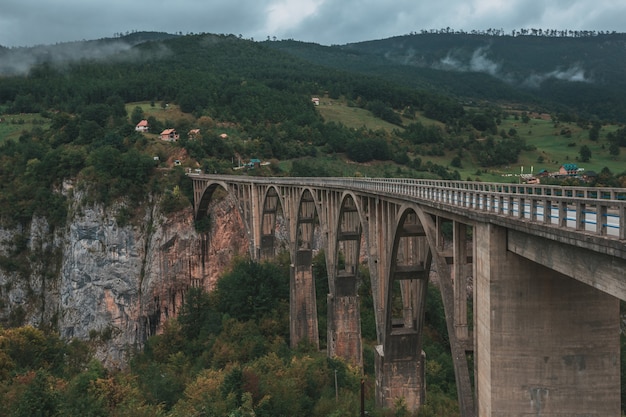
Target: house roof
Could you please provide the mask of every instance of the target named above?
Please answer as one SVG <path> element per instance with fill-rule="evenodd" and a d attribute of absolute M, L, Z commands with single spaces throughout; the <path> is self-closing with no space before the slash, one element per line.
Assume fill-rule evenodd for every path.
<path fill-rule="evenodd" d="M 141 120 L 137 125 L 137 127 L 141 127 L 148 126 L 148 121 L 146 120 Z"/>
<path fill-rule="evenodd" d="M 161 132 L 161 135 L 168 135 L 174 133 L 174 134 L 176 133 L 175 129 L 166 129 Z"/>
<path fill-rule="evenodd" d="M 577 165 L 575 164 L 569 163 L 565 163 L 567 164 L 563 164 L 563 168 L 568 171 L 573 171 L 578 169 Z"/>

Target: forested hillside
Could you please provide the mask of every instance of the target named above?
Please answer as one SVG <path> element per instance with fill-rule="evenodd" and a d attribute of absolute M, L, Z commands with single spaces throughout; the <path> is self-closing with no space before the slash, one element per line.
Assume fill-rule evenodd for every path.
<path fill-rule="evenodd" d="M 626 33 L 569 33 L 540 32 L 536 30 L 508 35 L 496 31 L 485 33 L 426 32 L 380 40 L 325 47 L 293 41 L 267 42 L 268 46 L 286 51 L 311 61 L 346 70 L 380 76 L 406 86 L 442 91 L 465 100 L 511 101 L 537 105 L 552 112 L 573 112 L 588 118 L 626 122 L 626 100 L 620 92 L 626 88 L 622 68 L 626 67 Z"/>
<path fill-rule="evenodd" d="M 188 172 L 249 175 L 418 177 L 486 181 L 521 181 L 511 175 L 525 165 L 555 171 L 562 163 L 582 163 L 597 176 L 545 179 L 573 184 L 626 187 L 626 143 L 624 81 L 624 36 L 616 33 L 587 36 L 495 36 L 491 34 L 423 33 L 383 40 L 328 47 L 291 41 L 256 42 L 231 35 L 135 33 L 115 38 L 31 48 L 0 48 L 0 271 L 2 296 L 36 276 L 42 291 L 59 279 L 62 251 L 55 230 L 71 229 L 67 219 L 93 205 L 113 213 L 111 229 L 144 227 L 148 242 L 159 217 L 189 209 L 192 195 Z M 28 313 L 12 306 L 24 300 L 45 303 L 45 297 L 27 285 L 18 301 L 0 298 L 0 310 L 5 311 L 0 332 L 0 414 L 19 416 L 44 415 L 144 415 L 148 416 L 209 415 L 356 415 L 360 374 L 348 366 L 301 345 L 296 351 L 288 350 L 284 285 L 285 262 L 266 266 L 238 260 L 229 272 L 214 295 L 190 291 L 182 310 L 140 348 L 134 350 L 129 370 L 110 370 L 91 360 L 93 349 L 115 336 L 109 327 L 82 341 L 60 340 L 55 331 L 59 313 L 39 329 L 23 327 Z M 421 416 L 454 415 L 458 412 L 442 307 L 434 286 L 427 305 L 426 366 L 429 394 Z M 364 354 L 366 377 L 372 374 L 374 330 L 365 269 L 361 284 L 363 335 L 369 343 Z M 319 312 L 325 312 L 324 259 L 316 259 Z M 388 410 L 373 410 L 373 383 L 367 379 L 369 415 L 393 415 Z M 79 245 L 85 254 L 104 252 L 97 237 Z M 271 294 L 255 286 L 260 275 L 273 282 Z M 41 220 L 41 237 L 28 238 L 33 219 Z M 159 209 L 142 218 L 138 209 L 152 202 Z M 163 140 L 159 134 L 166 129 L 179 135 L 177 140 Z M 135 278 L 139 288 L 146 275 L 146 260 Z M 336 402 L 333 384 L 336 371 L 341 400 Z M 146 119 L 150 130 L 141 133 L 134 126 Z M 195 233 L 206 233 L 207 223 L 197 223 Z M 399 403 L 395 415 L 407 415 Z M 87 226 L 80 233 L 98 235 Z"/>
<path fill-rule="evenodd" d="M 38 114 L 35 129 L 22 130 L 20 140 L 1 142 L 4 165 L 1 174 L 4 191 L 0 199 L 0 213 L 6 218 L 26 222 L 34 212 L 45 207 L 58 207 L 50 188 L 68 178 L 80 177 L 91 178 L 100 200 L 115 198 L 128 191 L 145 187 L 152 175 L 154 148 L 144 135 L 137 133 L 125 105 L 134 102 L 150 102 L 164 109 L 170 102 L 192 117 L 168 119 L 169 113 L 150 120 L 152 132 L 158 133 L 164 127 L 176 128 L 185 135 L 190 127 L 203 127 L 203 141 L 182 141 L 173 147 L 185 147 L 191 158 L 207 169 L 229 172 L 235 157 L 283 160 L 346 152 L 357 144 L 368 152 L 360 159 L 366 161 L 374 159 L 408 162 L 407 151 L 400 141 L 383 133 L 363 129 L 358 132 L 338 124 L 325 124 L 311 103 L 311 96 L 323 94 L 350 97 L 364 105 L 373 104 L 397 118 L 391 108 L 437 108 L 440 117 L 464 113 L 459 104 L 439 96 L 423 94 L 373 78 L 360 77 L 310 64 L 256 43 L 231 36 L 197 35 L 144 43 L 128 48 L 118 48 L 104 58 L 92 58 L 33 64 L 26 75 L 0 77 L 0 114 L 7 114 L 2 122 L 6 129 L 13 125 L 20 129 L 24 114 Z M 219 129 L 231 125 L 233 141 L 217 141 Z M 443 167 L 437 174 L 450 175 Z M 23 209 L 15 212 L 16 200 Z M 56 212 L 62 217 L 62 204 Z"/>
<path fill-rule="evenodd" d="M 116 38 L 43 47 L 1 50 L 0 114 L 39 113 L 49 120 L 56 114 L 55 130 L 46 135 L 57 135 L 63 114 L 72 116 L 70 127 L 86 143 L 106 130 L 107 136 L 120 129 L 119 123 L 107 125 L 106 112 L 124 117 L 121 104 L 150 102 L 157 106 L 174 103 L 193 118 L 152 120 L 155 134 L 165 121 L 185 134 L 187 128 L 202 126 L 205 143 L 182 144 L 205 169 L 223 170 L 228 160 L 258 158 L 281 161 L 299 160 L 295 174 L 302 165 L 320 175 L 337 175 L 346 171 L 300 158 L 345 155 L 354 162 L 387 161 L 401 167 L 399 175 L 462 178 L 481 174 L 482 170 L 544 160 L 562 164 L 561 155 L 547 155 L 532 141 L 538 135 L 524 130 L 517 120 L 529 121 L 523 116 L 546 115 L 553 124 L 552 137 L 564 132 L 579 133 L 580 140 L 566 143 L 570 148 L 569 160 L 576 158 L 581 145 L 595 146 L 583 140 L 596 124 L 600 126 L 591 163 L 596 170 L 615 165 L 604 160 L 614 160 L 624 142 L 610 134 L 617 129 L 608 125 L 624 120 L 621 70 L 624 60 L 623 34 L 606 34 L 582 37 L 496 36 L 481 34 L 427 33 L 332 47 L 288 41 L 253 42 L 230 35 L 199 35 L 179 36 L 155 33 L 136 33 Z M 362 109 L 396 127 L 382 130 L 366 128 L 367 122 L 348 130 L 343 122 L 326 122 L 310 102 L 316 96 Z M 214 142 L 219 124 L 233 126 L 234 140 L 219 144 Z M 485 139 L 509 151 L 510 156 L 491 154 L 495 146 L 484 146 Z M 119 136 L 125 138 L 132 136 L 130 123 Z M 283 171 L 292 165 L 280 164 Z"/>

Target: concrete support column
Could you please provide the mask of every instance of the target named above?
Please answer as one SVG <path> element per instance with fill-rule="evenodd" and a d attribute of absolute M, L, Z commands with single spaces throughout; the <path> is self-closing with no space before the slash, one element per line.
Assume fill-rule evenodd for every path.
<path fill-rule="evenodd" d="M 616 298 L 508 251 L 506 229 L 491 224 L 478 224 L 475 228 L 476 238 L 475 281 L 476 385 L 478 416 L 620 416 L 620 385 L 619 302 Z"/>
<path fill-rule="evenodd" d="M 339 357 L 351 363 L 356 366 L 362 367 L 363 362 L 362 357 L 361 332 L 359 309 L 359 297 L 355 295 L 351 296 L 334 296 L 330 293 L 327 298 L 328 318 L 328 332 L 327 336 L 328 354 L 329 357 Z"/>
<path fill-rule="evenodd" d="M 296 255 L 296 264 L 291 268 L 290 303 L 290 344 L 293 349 L 301 342 L 306 341 L 312 344 L 319 350 L 319 338 L 317 316 L 315 285 L 311 266 L 312 254 L 311 250 L 299 250 Z"/>
<path fill-rule="evenodd" d="M 455 221 L 453 224 L 453 249 L 454 305 L 454 322 L 457 339 L 465 341 L 469 339 L 469 335 L 467 299 L 468 299 L 467 286 L 467 260 L 468 256 L 467 239 L 467 225 Z"/>
<path fill-rule="evenodd" d="M 388 336 L 385 347 L 381 345 L 376 347 L 375 352 L 376 396 L 376 403 L 378 407 L 395 408 L 397 400 L 403 400 L 407 410 L 415 411 L 424 403 L 425 397 L 424 356 L 423 351 L 415 349 L 415 344 L 419 344 L 419 334 L 414 334 Z"/>
<path fill-rule="evenodd" d="M 290 339 L 292 348 L 296 347 L 300 342 L 307 341 L 319 349 L 319 340 L 315 284 L 312 270 L 313 242 L 316 220 L 316 207 L 313 197 L 309 192 L 305 192 L 299 199 L 299 193 L 291 198 L 289 213 L 293 213 L 291 227 L 293 231 L 291 235 L 292 259 L 290 293 Z"/>
<path fill-rule="evenodd" d="M 249 193 L 246 197 L 246 208 L 249 212 L 249 227 L 252 233 L 252 243 L 250 247 L 250 251 L 254 260 L 261 260 L 261 217 L 262 203 L 259 202 L 259 192 L 258 187 L 254 184 L 249 184 Z"/>

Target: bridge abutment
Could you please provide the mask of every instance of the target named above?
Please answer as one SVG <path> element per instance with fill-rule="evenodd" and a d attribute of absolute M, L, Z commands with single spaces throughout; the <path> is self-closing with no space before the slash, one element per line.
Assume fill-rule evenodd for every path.
<path fill-rule="evenodd" d="M 507 250 L 507 229 L 490 224 L 477 224 L 475 230 L 476 235 L 475 320 L 477 403 L 479 416 L 513 416 L 530 415 L 553 416 L 604 416 L 620 414 L 620 385 L 619 302 L 616 298 Z"/>

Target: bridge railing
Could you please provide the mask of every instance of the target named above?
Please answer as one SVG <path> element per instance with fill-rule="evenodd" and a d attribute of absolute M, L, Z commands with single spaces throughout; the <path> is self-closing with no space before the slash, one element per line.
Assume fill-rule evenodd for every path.
<path fill-rule="evenodd" d="M 373 189 L 378 192 L 409 196 L 472 210 L 489 212 L 503 216 L 611 237 L 622 240 L 626 239 L 626 189 L 616 188 L 571 187 L 538 185 L 491 183 L 382 178 L 380 179 L 350 179 L 354 188 L 367 184 L 363 189 Z"/>
<path fill-rule="evenodd" d="M 371 193 L 387 194 L 392 197 L 402 196 L 420 200 L 426 204 L 435 203 L 441 206 L 458 207 L 468 210 L 486 212 L 515 219 L 604 236 L 614 239 L 626 240 L 626 189 L 622 188 L 569 187 L 561 186 L 494 183 L 415 179 L 385 178 L 319 177 L 289 177 L 206 176 L 202 175 L 195 178 L 208 178 L 230 182 L 280 184 L 288 185 L 359 190 Z"/>

